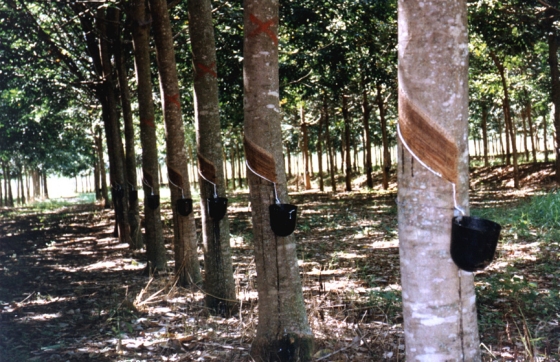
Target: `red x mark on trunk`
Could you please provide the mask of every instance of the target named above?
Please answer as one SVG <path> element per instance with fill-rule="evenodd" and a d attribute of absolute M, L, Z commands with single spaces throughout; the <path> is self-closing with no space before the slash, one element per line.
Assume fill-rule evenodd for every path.
<path fill-rule="evenodd" d="M 253 37 L 261 33 L 267 34 L 272 41 L 273 41 L 275 45 L 278 45 L 278 40 L 277 36 L 274 32 L 270 27 L 276 23 L 276 18 L 271 19 L 265 22 L 261 21 L 252 14 L 249 15 L 250 21 L 254 24 L 259 26 L 249 34 L 249 37 Z"/>
<path fill-rule="evenodd" d="M 197 70 L 197 78 L 201 77 L 205 74 L 208 74 L 214 78 L 217 78 L 217 74 L 214 70 L 216 64 L 215 62 L 206 67 L 204 64 L 200 63 L 195 63 Z"/>
<path fill-rule="evenodd" d="M 142 119 L 140 120 L 140 124 L 146 126 L 153 128 L 155 128 L 154 119 L 155 118 L 150 118 L 152 119 Z"/>
<path fill-rule="evenodd" d="M 179 94 L 169 96 L 165 95 L 165 103 L 170 102 L 174 104 L 179 108 L 180 108 L 180 105 Z"/>

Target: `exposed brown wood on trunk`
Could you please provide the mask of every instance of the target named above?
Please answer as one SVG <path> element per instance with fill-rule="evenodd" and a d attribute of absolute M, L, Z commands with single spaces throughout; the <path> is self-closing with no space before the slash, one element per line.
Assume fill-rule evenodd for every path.
<path fill-rule="evenodd" d="M 435 171 L 441 174 L 443 178 L 453 183 L 457 183 L 457 174 L 458 150 L 456 144 L 447 137 L 446 134 L 435 125 L 425 116 L 415 109 L 407 98 L 400 95 L 399 102 L 399 124 L 401 133 L 405 141 L 411 150 L 426 164 Z"/>

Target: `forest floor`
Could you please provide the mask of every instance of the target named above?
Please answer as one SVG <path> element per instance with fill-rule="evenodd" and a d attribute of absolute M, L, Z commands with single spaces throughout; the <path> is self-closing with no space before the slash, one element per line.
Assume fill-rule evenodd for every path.
<path fill-rule="evenodd" d="M 258 320 L 258 303 L 247 192 L 231 193 L 229 212 L 235 276 L 241 307 L 238 315 L 230 318 L 209 315 L 203 304 L 203 294 L 198 290 L 175 286 L 170 262 L 169 271 L 152 278 L 143 274 L 146 264 L 143 253 L 130 250 L 113 237 L 112 211 L 92 204 L 68 203 L 49 209 L 28 208 L 0 209 L 0 361 L 251 361 L 249 353 Z M 397 229 L 396 182 L 393 178 L 390 189 L 332 193 L 315 190 L 291 193 L 292 201 L 300 207 L 296 236 L 307 311 L 315 338 L 315 361 L 405 361 L 402 320 Z M 495 263 L 475 276 L 478 296 L 479 321 L 484 361 L 558 360 L 560 331 L 560 296 L 558 292 L 560 269 L 558 242 L 543 245 L 531 237 L 525 238 L 505 232 Z M 475 168 L 472 173 L 471 202 L 472 209 L 497 206 L 514 207 L 532 195 L 552 189 L 552 164 L 521 165 L 522 182 L 519 190 L 512 188 L 512 167 Z M 164 207 L 167 248 L 172 261 L 169 206 L 168 202 Z M 357 190 L 365 180 L 356 179 Z"/>

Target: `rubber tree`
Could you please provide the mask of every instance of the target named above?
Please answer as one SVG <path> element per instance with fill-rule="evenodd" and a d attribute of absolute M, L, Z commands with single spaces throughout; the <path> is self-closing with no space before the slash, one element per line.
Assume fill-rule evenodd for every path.
<path fill-rule="evenodd" d="M 227 315 L 231 314 L 236 304 L 235 284 L 231 259 L 229 222 L 227 216 L 220 219 L 211 217 L 207 200 L 225 196 L 225 189 L 223 148 L 221 138 L 216 65 L 216 51 L 213 25 L 212 20 L 212 9 L 210 0 L 190 0 L 188 4 L 190 37 L 193 56 L 195 121 L 200 173 L 199 178 L 205 273 L 204 280 L 204 289 L 207 294 L 205 298 L 207 307 L 212 311 Z M 231 176 L 235 185 L 235 175 Z M 235 163 L 232 156 L 231 163 Z"/>
<path fill-rule="evenodd" d="M 271 230 L 269 206 L 275 203 L 275 188 L 279 200 L 283 203 L 288 203 L 288 197 L 282 143 L 280 120 L 278 62 L 278 1 L 272 0 L 259 1 L 253 0 L 244 0 L 244 116 L 245 150 L 247 162 L 253 170 L 263 172 L 259 174 L 276 183 L 272 183 L 257 175 L 248 168 L 247 172 L 250 192 L 259 303 L 259 320 L 256 335 L 252 345 L 251 354 L 256 361 L 311 361 L 313 338 L 307 318 L 297 260 L 294 234 L 282 237 L 277 235 Z"/>
<path fill-rule="evenodd" d="M 98 95 L 101 101 L 110 163 L 111 186 L 113 191 L 113 202 L 115 207 L 116 223 L 118 227 L 118 235 L 120 243 L 126 243 L 131 244 L 130 233 L 130 227 L 127 216 L 128 214 L 128 197 L 126 192 L 122 192 L 126 187 L 127 183 L 125 169 L 124 153 L 122 140 L 120 132 L 119 117 L 117 109 L 117 100 L 115 92 L 115 81 L 113 76 L 112 55 L 110 47 L 108 34 L 106 9 L 102 8 L 97 10 L 96 24 L 99 35 L 98 40 L 101 63 L 102 81 L 98 89 Z"/>
<path fill-rule="evenodd" d="M 185 216 L 179 214 L 176 203 L 178 199 L 191 199 L 191 194 L 189 178 L 187 168 L 188 162 L 185 144 L 185 132 L 182 117 L 178 78 L 172 30 L 166 0 L 150 0 L 150 8 L 153 21 L 153 27 L 156 46 L 161 96 L 163 100 L 164 118 L 166 130 L 167 164 L 168 177 L 170 181 L 171 201 L 173 212 L 175 271 L 178 276 L 181 285 L 196 284 L 201 281 L 200 266 L 198 260 L 196 227 L 193 212 Z"/>
<path fill-rule="evenodd" d="M 163 237 L 160 207 L 152 208 L 147 206 L 146 197 L 152 193 L 158 196 L 160 187 L 158 176 L 158 157 L 156 127 L 156 121 L 154 113 L 154 103 L 152 93 L 150 50 L 149 42 L 150 22 L 145 0 L 132 0 L 126 9 L 127 16 L 131 19 L 138 102 L 138 108 L 140 123 L 140 138 L 142 149 L 142 165 L 143 185 L 145 198 L 144 205 L 144 214 L 146 254 L 151 267 L 161 271 L 165 268 L 167 260 Z"/>
<path fill-rule="evenodd" d="M 480 361 L 480 357 L 473 274 L 458 269 L 450 258 L 451 221 L 454 214 L 454 205 L 452 183 L 456 184 L 458 205 L 468 211 L 468 63 L 467 8 L 465 0 L 451 2 L 442 0 L 427 2 L 416 0 L 398 0 L 399 122 L 402 138 L 419 159 L 434 170 L 440 173 L 440 177 L 421 165 L 401 142 L 399 146 L 398 187 L 398 216 L 406 359 L 412 361 Z"/>
<path fill-rule="evenodd" d="M 125 189 L 130 190 L 135 189 L 137 184 L 136 165 L 135 139 L 130 91 L 128 81 L 128 77 L 127 58 L 130 53 L 123 49 L 124 41 L 120 26 L 121 18 L 121 10 L 111 6 L 109 14 L 109 19 L 112 23 L 113 30 L 111 39 L 113 43 L 115 51 L 115 67 L 117 71 L 118 83 L 120 94 L 121 106 L 124 124 L 126 176 L 127 182 Z M 139 204 L 137 198 L 130 198 L 130 192 L 128 195 L 128 214 L 127 216 L 130 227 L 130 235 L 131 241 L 130 245 L 132 249 L 140 249 L 143 245 L 140 227 Z"/>

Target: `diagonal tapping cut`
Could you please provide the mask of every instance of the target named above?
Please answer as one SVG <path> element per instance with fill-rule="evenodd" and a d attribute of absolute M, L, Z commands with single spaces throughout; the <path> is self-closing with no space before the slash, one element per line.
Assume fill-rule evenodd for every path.
<path fill-rule="evenodd" d="M 217 173 L 215 165 L 209 160 L 205 157 L 199 152 L 197 152 L 198 161 L 199 165 L 199 171 L 203 178 L 210 182 L 214 184 L 217 184 Z"/>
<path fill-rule="evenodd" d="M 273 183 L 277 183 L 276 167 L 276 163 L 273 156 L 266 150 L 255 143 L 251 141 L 244 137 L 244 145 L 246 156 L 247 162 L 251 169 L 263 178 L 264 178 Z"/>
<path fill-rule="evenodd" d="M 399 120 L 400 130 L 405 141 L 414 153 L 430 168 L 441 175 L 442 178 L 456 185 L 458 181 L 458 149 L 456 145 L 445 133 L 440 130 L 413 106 L 407 97 L 402 94 L 399 98 Z"/>

